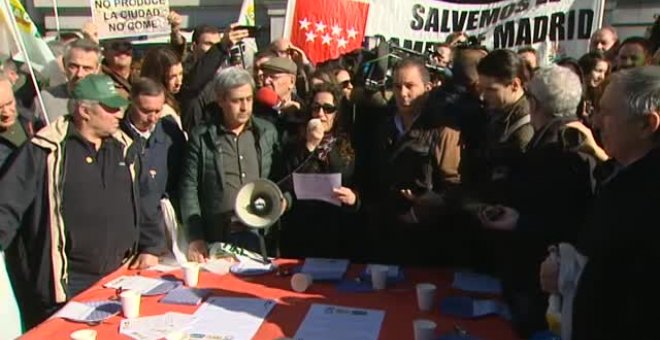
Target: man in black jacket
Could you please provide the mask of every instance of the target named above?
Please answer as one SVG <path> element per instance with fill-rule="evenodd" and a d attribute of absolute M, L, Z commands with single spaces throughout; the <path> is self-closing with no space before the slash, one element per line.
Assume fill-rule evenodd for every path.
<path fill-rule="evenodd" d="M 12 90 L 12 86 L 9 79 L 4 74 L 0 72 L 0 169 L 4 168 L 6 164 L 10 163 L 12 157 L 18 148 L 22 145 L 32 136 L 33 128 L 31 123 L 28 118 L 23 116 L 19 110 L 18 104 Z"/>
<path fill-rule="evenodd" d="M 28 143 L 23 146 L 0 182 L 0 249 L 6 250 L 8 269 L 27 329 L 42 321 L 59 306 L 129 260 L 135 254 L 139 234 L 138 221 L 138 191 L 135 185 L 135 156 L 131 154 L 131 139 L 118 128 L 128 101 L 118 94 L 111 79 L 104 75 L 92 75 L 80 81 L 73 92 L 74 97 L 70 110 L 74 114 L 61 117 L 43 129 Z M 143 254 L 137 257 L 138 264 L 145 262 Z"/>
<path fill-rule="evenodd" d="M 651 339 L 657 337 L 657 307 L 660 302 L 660 295 L 657 290 L 660 285 L 660 277 L 653 273 L 660 262 L 660 256 L 657 245 L 657 213 L 660 209 L 660 152 L 658 143 L 660 131 L 660 66 L 646 66 L 632 69 L 617 75 L 606 89 L 600 104 L 600 111 L 594 117 L 595 126 L 600 132 L 606 152 L 624 167 L 600 191 L 582 237 L 577 244 L 578 250 L 589 258 L 579 280 L 573 308 L 573 339 Z"/>
<path fill-rule="evenodd" d="M 161 84 L 148 78 L 138 78 L 133 84 L 131 95 L 131 105 L 128 109 L 125 119 L 121 123 L 121 129 L 134 140 L 138 153 L 140 168 L 138 175 L 138 180 L 140 188 L 140 211 L 141 249 L 145 256 L 143 266 L 150 266 L 158 264 L 158 256 L 165 252 L 165 239 L 164 230 L 161 226 L 163 220 L 161 208 L 161 198 L 173 199 L 177 197 L 178 177 L 183 150 L 185 143 L 185 137 L 174 119 L 170 116 L 161 117 L 165 100 L 165 89 Z"/>
<path fill-rule="evenodd" d="M 602 97 L 599 112 L 594 115 L 594 125 L 601 135 L 605 151 L 622 166 L 617 173 L 600 188 L 576 248 L 588 260 L 579 275 L 572 311 L 572 339 L 657 339 L 657 307 L 660 303 L 660 276 L 653 273 L 660 262 L 660 255 L 657 244 L 657 212 L 660 208 L 660 151 L 659 147 L 660 123 L 660 66 L 644 66 L 621 72 L 613 76 Z M 544 263 L 541 272 L 542 284 L 545 290 L 556 293 L 558 286 L 558 269 L 554 266 Z"/>

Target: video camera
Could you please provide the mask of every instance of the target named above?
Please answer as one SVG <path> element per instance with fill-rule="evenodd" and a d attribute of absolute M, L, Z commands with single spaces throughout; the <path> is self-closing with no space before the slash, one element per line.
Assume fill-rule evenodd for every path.
<path fill-rule="evenodd" d="M 391 87 L 393 75 L 392 71 L 397 62 L 406 58 L 417 58 L 423 61 L 430 72 L 434 81 L 440 78 L 444 79 L 451 74 L 448 69 L 435 65 L 432 58 L 433 54 L 433 50 L 422 52 L 398 46 L 394 40 L 386 41 L 383 36 L 366 37 L 364 46 L 366 55 L 363 57 L 363 61 L 359 68 L 358 77 L 363 79 L 366 89 L 372 91 L 380 91 Z"/>

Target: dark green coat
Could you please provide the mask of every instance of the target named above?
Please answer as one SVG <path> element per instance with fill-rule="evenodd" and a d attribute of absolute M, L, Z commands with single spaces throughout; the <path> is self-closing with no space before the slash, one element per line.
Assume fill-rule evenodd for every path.
<path fill-rule="evenodd" d="M 190 241 L 201 240 L 212 242 L 226 241 L 225 232 L 227 222 L 219 211 L 223 197 L 224 183 L 224 170 L 222 152 L 216 147 L 219 143 L 218 136 L 218 123 L 206 123 L 197 127 L 191 132 L 186 150 L 183 159 L 183 168 L 181 176 L 180 197 L 181 214 L 183 224 Z M 279 175 L 274 169 L 273 163 L 279 160 L 280 151 L 277 132 L 274 126 L 267 121 L 253 116 L 251 121 L 255 138 L 261 178 L 272 178 L 279 181 Z"/>

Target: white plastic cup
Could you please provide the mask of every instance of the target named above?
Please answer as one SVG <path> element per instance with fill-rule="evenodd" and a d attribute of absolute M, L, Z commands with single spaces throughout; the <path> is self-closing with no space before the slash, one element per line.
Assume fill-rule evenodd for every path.
<path fill-rule="evenodd" d="M 435 337 L 435 332 L 437 325 L 436 323 L 430 320 L 422 319 L 417 319 L 413 321 L 414 335 L 414 340 L 433 340 Z"/>
<path fill-rule="evenodd" d="M 308 274 L 298 273 L 297 273 L 292 276 L 291 281 L 291 286 L 294 291 L 299 293 L 304 292 L 310 287 L 313 281 L 312 276 Z"/>
<path fill-rule="evenodd" d="M 387 282 L 388 267 L 383 265 L 374 265 L 370 266 L 372 286 L 373 290 L 383 290 L 386 288 Z"/>
<path fill-rule="evenodd" d="M 72 332 L 70 335 L 70 339 L 73 340 L 96 340 L 97 336 L 97 331 L 92 329 L 83 329 Z"/>
<path fill-rule="evenodd" d="M 421 311 L 429 311 L 432 309 L 434 302 L 436 290 L 436 286 L 434 284 L 426 283 L 421 283 L 416 286 L 418 306 Z"/>
<path fill-rule="evenodd" d="M 182 265 L 184 273 L 184 279 L 186 286 L 191 287 L 196 287 L 198 283 L 199 273 L 199 267 L 200 269 L 199 263 L 195 262 L 187 262 Z"/>
<path fill-rule="evenodd" d="M 122 306 L 122 310 L 124 317 L 130 319 L 139 317 L 140 313 L 140 307 L 141 295 L 138 291 L 128 290 L 121 293 L 120 296 Z"/>

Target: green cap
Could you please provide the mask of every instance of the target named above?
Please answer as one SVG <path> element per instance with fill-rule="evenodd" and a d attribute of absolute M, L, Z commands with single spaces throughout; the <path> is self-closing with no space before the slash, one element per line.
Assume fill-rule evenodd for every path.
<path fill-rule="evenodd" d="M 106 106 L 112 108 L 120 108 L 128 106 L 129 101 L 118 94 L 113 81 L 108 75 L 89 75 L 78 82 L 73 91 L 73 96 L 75 99 L 90 100 L 97 101 Z"/>

